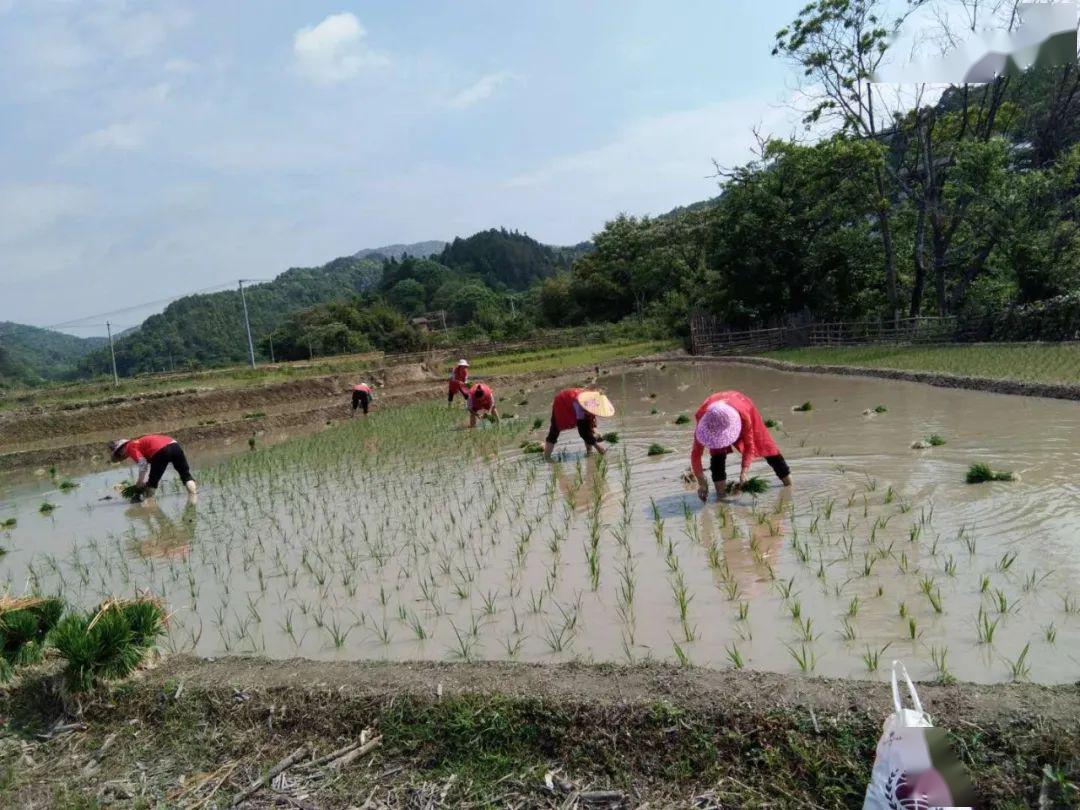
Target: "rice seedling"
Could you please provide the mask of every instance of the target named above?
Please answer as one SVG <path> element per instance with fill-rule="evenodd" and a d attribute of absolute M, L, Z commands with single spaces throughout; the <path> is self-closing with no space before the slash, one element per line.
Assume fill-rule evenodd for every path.
<path fill-rule="evenodd" d="M 690 418 L 687 414 L 683 413 L 678 415 L 674 421 L 674 424 L 678 425 L 682 425 L 690 423 Z"/>
<path fill-rule="evenodd" d="M 1044 632 L 1044 637 L 1047 643 L 1052 644 L 1056 643 L 1057 630 L 1052 620 L 1050 623 L 1043 628 Z"/>
<path fill-rule="evenodd" d="M 927 598 L 935 612 L 935 613 L 939 614 L 943 613 L 943 601 L 941 595 L 940 588 L 926 593 Z"/>
<path fill-rule="evenodd" d="M 797 406 L 793 406 L 792 409 L 793 412 L 808 412 L 813 410 L 813 404 L 809 401 L 807 401 L 802 404 Z"/>
<path fill-rule="evenodd" d="M 1010 606 L 1007 596 L 1001 589 L 996 589 L 994 596 L 998 613 L 1005 614 L 1009 612 Z"/>
<path fill-rule="evenodd" d="M 841 621 L 841 636 L 844 641 L 849 642 L 856 640 L 856 629 L 846 616 Z"/>
<path fill-rule="evenodd" d="M 1026 643 L 1015 660 L 1008 661 L 1010 667 L 1012 678 L 1016 680 L 1027 678 L 1030 674 L 1030 667 L 1027 663 L 1027 658 L 1030 647 L 1030 643 Z"/>
<path fill-rule="evenodd" d="M 51 514 L 54 510 L 58 508 L 56 505 L 46 501 L 41 504 L 38 511 L 43 515 L 47 515 Z"/>
<path fill-rule="evenodd" d="M 1006 471 L 995 471 L 988 464 L 981 463 L 973 463 L 968 469 L 965 480 L 969 484 L 974 484 L 997 481 L 1013 481 L 1014 477 L 1013 473 Z"/>
<path fill-rule="evenodd" d="M 1072 614 L 1080 612 L 1080 602 L 1068 592 L 1062 595 L 1063 610 L 1067 614 Z"/>
<path fill-rule="evenodd" d="M 647 455 L 650 457 L 668 454 L 672 452 L 670 449 L 658 443 L 653 443 L 648 446 Z"/>
<path fill-rule="evenodd" d="M 739 492 L 745 492 L 752 495 L 758 495 L 768 491 L 769 487 L 765 480 L 757 476 L 750 476 L 743 484 L 739 485 L 738 482 L 728 482 L 726 485 L 726 492 L 730 494 L 734 493 L 737 487 Z"/>
<path fill-rule="evenodd" d="M 816 637 L 813 632 L 813 623 L 811 618 L 808 617 L 804 620 L 796 622 L 799 630 L 799 638 L 804 642 L 808 643 L 814 641 Z"/>
<path fill-rule="evenodd" d="M 778 420 L 771 418 L 766 418 L 764 421 L 765 426 L 770 429 L 774 429 L 782 426 L 782 423 Z"/>
<path fill-rule="evenodd" d="M 690 659 L 684 650 L 678 642 L 672 639 L 673 650 L 676 656 L 676 658 L 680 666 L 685 667 L 689 667 L 691 663 Z"/>
<path fill-rule="evenodd" d="M 747 621 L 748 619 L 750 605 L 746 602 L 740 602 L 738 608 L 737 621 Z"/>
<path fill-rule="evenodd" d="M 909 640 L 915 640 L 918 634 L 917 629 L 917 620 L 913 617 L 908 617 L 908 636 Z"/>
<path fill-rule="evenodd" d="M 728 645 L 725 649 L 728 659 L 734 669 L 742 669 L 745 664 L 744 660 L 737 646 L 733 643 Z"/>
<path fill-rule="evenodd" d="M 981 644 L 992 645 L 1000 617 L 990 620 L 988 615 L 982 607 L 980 606 L 976 624 L 978 643 Z"/>
<path fill-rule="evenodd" d="M 1017 557 L 1017 552 L 1006 552 L 998 562 L 996 566 L 997 570 L 1001 572 L 1005 572 L 1009 570 L 1014 563 Z"/>
<path fill-rule="evenodd" d="M 931 646 L 930 651 L 932 661 L 936 670 L 938 683 L 946 684 L 955 683 L 955 678 L 948 669 L 947 664 L 948 647 L 944 646 Z"/>
<path fill-rule="evenodd" d="M 658 408 L 652 407 L 650 411 L 650 415 L 657 415 L 659 412 Z"/>
<path fill-rule="evenodd" d="M 857 616 L 859 611 L 860 603 L 858 595 L 853 596 L 849 602 L 847 610 L 847 617 L 853 618 Z"/>
<path fill-rule="evenodd" d="M 813 649 L 808 649 L 806 644 L 801 644 L 799 651 L 789 645 L 785 645 L 790 654 L 796 662 L 801 672 L 805 674 L 813 672 L 816 668 L 817 659 L 816 654 Z"/>
<path fill-rule="evenodd" d="M 69 479 L 66 479 L 59 482 L 58 487 L 60 490 L 66 492 L 71 491 L 79 487 L 78 483 Z"/>
<path fill-rule="evenodd" d="M 876 672 L 879 667 L 880 658 L 887 650 L 892 642 L 886 644 L 882 647 L 877 649 L 871 649 L 868 645 L 861 657 L 863 662 L 866 667 L 868 672 Z"/>

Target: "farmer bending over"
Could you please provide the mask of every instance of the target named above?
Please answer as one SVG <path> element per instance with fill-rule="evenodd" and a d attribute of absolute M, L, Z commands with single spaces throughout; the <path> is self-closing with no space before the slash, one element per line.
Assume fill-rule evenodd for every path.
<path fill-rule="evenodd" d="M 469 428 L 475 428 L 478 419 L 489 413 L 497 424 L 499 420 L 499 415 L 496 406 L 493 392 L 490 387 L 481 383 L 477 383 L 471 389 L 467 398 L 467 407 L 469 414 Z"/>
<path fill-rule="evenodd" d="M 120 439 L 109 443 L 109 448 L 113 462 L 119 462 L 126 457 L 138 465 L 138 475 L 136 486 L 139 490 L 147 492 L 147 497 L 152 497 L 167 466 L 171 463 L 179 475 L 189 494 L 194 497 L 197 493 L 197 488 L 184 452 L 179 443 L 170 437 L 163 435 L 151 434 L 134 440 Z"/>
<path fill-rule="evenodd" d="M 549 461 L 560 432 L 576 426 L 589 454 L 595 449 L 602 455 L 606 452 L 596 431 L 596 417 L 612 417 L 616 411 L 609 399 L 599 391 L 573 388 L 560 391 L 554 398 L 550 428 L 544 444 L 544 458 Z"/>
<path fill-rule="evenodd" d="M 365 383 L 360 383 L 353 386 L 352 391 L 352 416 L 356 417 L 356 412 L 360 407 L 365 417 L 368 416 L 369 406 L 373 398 L 373 393 L 371 387 Z"/>
<path fill-rule="evenodd" d="M 448 389 L 448 407 L 452 405 L 455 395 L 459 393 L 467 400 L 469 396 L 469 389 L 467 384 L 469 371 L 469 362 L 465 359 L 460 359 L 450 375 Z"/>
<path fill-rule="evenodd" d="M 711 459 L 711 472 L 718 498 L 726 495 L 726 457 L 735 449 L 741 454 L 741 474 L 736 491 L 746 482 L 748 469 L 754 458 L 763 457 L 786 487 L 791 485 L 790 469 L 771 436 L 758 409 L 746 395 L 736 391 L 726 391 L 712 394 L 704 401 L 695 414 L 696 422 L 691 460 L 692 468 L 698 483 L 698 495 L 704 502 L 708 495 L 708 485 L 702 468 L 702 455 L 705 447 L 709 447 Z"/>

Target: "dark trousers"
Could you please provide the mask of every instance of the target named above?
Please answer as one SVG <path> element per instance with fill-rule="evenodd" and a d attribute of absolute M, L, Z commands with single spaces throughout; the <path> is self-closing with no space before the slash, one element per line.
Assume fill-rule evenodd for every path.
<path fill-rule="evenodd" d="M 157 487 L 167 467 L 171 463 L 184 484 L 193 479 L 187 459 L 179 443 L 173 442 L 160 450 L 150 458 L 147 486 L 151 488 Z"/>
<path fill-rule="evenodd" d="M 354 411 L 361 407 L 364 414 L 368 414 L 368 409 L 370 400 L 369 393 L 362 391 L 353 391 L 352 396 L 352 408 Z"/>
<path fill-rule="evenodd" d="M 591 422 L 587 419 L 579 419 L 576 424 L 579 435 L 587 446 L 595 446 L 597 442 Z M 560 431 L 553 415 L 546 441 L 553 445 L 557 442 Z"/>
<path fill-rule="evenodd" d="M 726 481 L 726 459 L 729 453 L 718 453 L 710 455 L 710 469 L 713 482 Z M 774 456 L 766 456 L 765 460 L 773 470 L 780 480 L 790 475 L 790 468 L 783 456 L 779 454 Z"/>

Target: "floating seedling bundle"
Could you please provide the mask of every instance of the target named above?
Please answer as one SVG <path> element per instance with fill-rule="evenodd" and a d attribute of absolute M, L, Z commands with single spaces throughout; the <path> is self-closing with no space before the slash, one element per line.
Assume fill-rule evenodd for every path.
<path fill-rule="evenodd" d="M 1011 481 L 1015 480 L 1014 473 L 1007 471 L 999 471 L 992 469 L 987 463 L 975 463 L 970 466 L 966 476 L 966 483 L 973 484 L 1001 481 Z"/>

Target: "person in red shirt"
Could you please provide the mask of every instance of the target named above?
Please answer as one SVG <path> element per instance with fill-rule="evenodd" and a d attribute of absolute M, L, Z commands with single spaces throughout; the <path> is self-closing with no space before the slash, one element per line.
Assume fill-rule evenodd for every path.
<path fill-rule="evenodd" d="M 494 393 L 490 387 L 482 383 L 476 383 L 471 389 L 467 398 L 467 408 L 469 412 L 469 427 L 474 429 L 479 418 L 488 412 L 497 424 L 499 416 L 495 403 Z"/>
<path fill-rule="evenodd" d="M 760 413 L 749 397 L 737 391 L 725 391 L 712 394 L 704 401 L 695 414 L 696 424 L 690 463 L 698 483 L 698 495 L 704 501 L 708 496 L 708 484 L 703 472 L 702 457 L 705 447 L 709 448 L 711 457 L 710 470 L 718 498 L 726 495 L 726 457 L 735 449 L 741 454 L 740 488 L 746 481 L 748 469 L 753 460 L 763 457 L 786 487 L 791 485 L 790 469 L 771 436 Z"/>
<path fill-rule="evenodd" d="M 553 401 L 551 424 L 544 446 L 544 458 L 549 461 L 555 444 L 561 431 L 576 427 L 586 446 L 587 455 L 595 448 L 602 456 L 606 451 L 596 430 L 596 416 L 614 416 L 614 408 L 606 396 L 597 391 L 575 388 L 570 388 L 558 392 Z"/>
<path fill-rule="evenodd" d="M 352 415 L 354 418 L 359 407 L 362 411 L 365 417 L 368 416 L 369 406 L 373 398 L 373 393 L 371 387 L 365 383 L 360 383 L 353 386 L 352 391 Z"/>
<path fill-rule="evenodd" d="M 469 365 L 468 361 L 464 359 L 460 359 L 450 375 L 448 389 L 448 407 L 452 405 L 455 395 L 460 393 L 467 402 L 469 395 L 469 388 L 467 384 L 469 371 Z"/>
<path fill-rule="evenodd" d="M 109 446 L 112 462 L 119 462 L 125 458 L 134 462 L 138 468 L 137 487 L 147 493 L 147 497 L 152 497 L 168 465 L 172 464 L 179 475 L 190 496 L 194 497 L 197 493 L 197 488 L 184 452 L 178 442 L 166 435 L 150 434 L 133 440 L 121 439 L 110 442 Z"/>

